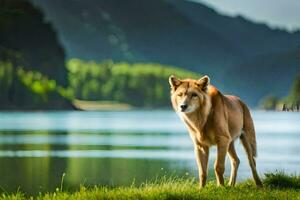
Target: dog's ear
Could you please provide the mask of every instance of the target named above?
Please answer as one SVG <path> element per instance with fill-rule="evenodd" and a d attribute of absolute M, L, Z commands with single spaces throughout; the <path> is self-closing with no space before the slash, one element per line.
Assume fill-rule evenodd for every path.
<path fill-rule="evenodd" d="M 181 80 L 180 80 L 173 75 L 172 74 L 169 78 L 169 83 L 171 87 L 172 88 L 176 89 L 181 83 Z"/>
<path fill-rule="evenodd" d="M 206 75 L 204 76 L 198 80 L 197 81 L 197 85 L 204 91 L 206 91 L 208 86 L 210 83 L 210 78 Z"/>

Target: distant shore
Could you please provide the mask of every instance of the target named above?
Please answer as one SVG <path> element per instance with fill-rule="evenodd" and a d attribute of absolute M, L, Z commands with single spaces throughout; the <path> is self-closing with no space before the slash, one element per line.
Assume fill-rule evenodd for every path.
<path fill-rule="evenodd" d="M 128 104 L 115 102 L 113 101 L 91 101 L 79 100 L 77 99 L 72 101 L 73 104 L 76 109 L 86 111 L 92 111 L 111 110 L 118 110 L 123 111 L 130 110 L 134 109 L 134 107 Z"/>

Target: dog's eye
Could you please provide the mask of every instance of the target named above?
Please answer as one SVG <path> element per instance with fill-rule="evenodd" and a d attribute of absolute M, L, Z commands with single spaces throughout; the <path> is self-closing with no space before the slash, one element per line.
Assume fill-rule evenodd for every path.
<path fill-rule="evenodd" d="M 179 97 L 183 96 L 183 93 L 179 93 L 178 95 Z"/>
<path fill-rule="evenodd" d="M 192 93 L 191 96 L 193 98 L 197 97 L 197 94 L 196 93 Z"/>

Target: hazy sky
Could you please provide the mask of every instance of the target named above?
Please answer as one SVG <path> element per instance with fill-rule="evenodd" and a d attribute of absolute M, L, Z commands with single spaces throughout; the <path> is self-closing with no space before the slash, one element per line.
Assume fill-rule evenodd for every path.
<path fill-rule="evenodd" d="M 207 5 L 214 8 L 218 11 L 224 14 L 231 15 L 236 15 L 238 14 L 243 16 L 254 21 L 268 23 L 272 27 L 278 27 L 285 28 L 289 30 L 300 30 L 300 0 L 192 0 L 202 2 Z"/>

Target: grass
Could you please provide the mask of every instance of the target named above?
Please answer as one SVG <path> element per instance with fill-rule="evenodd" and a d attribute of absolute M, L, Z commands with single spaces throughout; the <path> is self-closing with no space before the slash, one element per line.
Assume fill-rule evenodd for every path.
<path fill-rule="evenodd" d="M 60 200 L 75 199 L 86 199 L 90 200 L 97 199 L 164 199 L 218 199 L 222 200 L 225 199 L 253 199 L 257 200 L 262 199 L 300 199 L 300 177 L 295 175 L 287 175 L 282 172 L 275 172 L 266 174 L 263 188 L 256 188 L 251 180 L 248 180 L 238 184 L 234 187 L 217 187 L 214 182 L 209 182 L 205 188 L 201 189 L 198 188 L 198 184 L 193 180 L 189 180 L 177 178 L 166 178 L 164 177 L 159 180 L 154 181 L 150 183 L 145 183 L 139 186 L 123 187 L 119 187 L 113 188 L 96 186 L 92 188 L 81 187 L 78 191 L 72 193 L 64 191 L 62 191 L 62 187 L 53 193 L 40 194 L 36 197 L 27 197 L 23 194 L 19 192 L 15 194 L 1 194 L 0 199 L 5 199 L 17 200 L 26 199 L 51 200 L 56 199 Z"/>
<path fill-rule="evenodd" d="M 276 188 L 280 189 L 287 188 L 296 189 L 300 190 L 300 176 L 294 175 L 287 175 L 282 171 L 277 171 L 274 173 L 266 173 L 265 175 L 264 184 L 271 188 Z"/>

